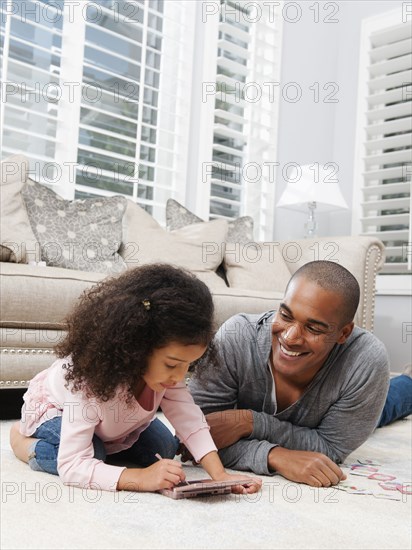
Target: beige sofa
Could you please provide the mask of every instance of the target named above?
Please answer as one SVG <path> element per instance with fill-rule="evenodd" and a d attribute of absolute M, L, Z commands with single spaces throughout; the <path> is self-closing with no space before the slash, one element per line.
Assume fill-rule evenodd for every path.
<path fill-rule="evenodd" d="M 242 244 L 225 241 L 227 227 L 222 220 L 194 224 L 172 232 L 165 231 L 146 211 L 128 199 L 123 221 L 123 235 L 119 253 L 128 269 L 151 262 L 164 261 L 190 269 L 208 285 L 213 295 L 216 309 L 216 322 L 218 326 L 231 316 L 239 312 L 260 313 L 277 307 L 291 274 L 308 261 L 328 259 L 339 262 L 355 275 L 361 287 L 361 299 L 355 321 L 360 326 L 373 331 L 375 278 L 384 261 L 384 247 L 381 241 L 367 237 L 337 237 L 274 243 L 250 243 Z M 111 274 L 49 266 L 30 265 L 24 262 L 29 259 L 29 254 L 16 258 L 8 250 L 2 237 L 2 256 L 0 276 L 1 303 L 0 320 L 1 346 L 1 368 L 0 389 L 25 388 L 35 374 L 50 365 L 54 359 L 53 347 L 64 334 L 64 319 L 82 292 Z M 13 232 L 13 222 L 11 218 L 7 231 L 9 242 Z M 223 271 L 227 281 L 217 274 L 218 268 Z M 10 202 L 10 197 L 3 193 L 2 199 Z M 18 185 L 28 184 L 27 176 Z M 7 222 L 8 211 L 1 212 Z M 15 217 L 16 205 L 10 209 Z M 27 215 L 19 210 L 19 216 Z M 16 191 L 15 199 L 20 197 Z M 18 208 L 24 208 L 23 202 Z"/>

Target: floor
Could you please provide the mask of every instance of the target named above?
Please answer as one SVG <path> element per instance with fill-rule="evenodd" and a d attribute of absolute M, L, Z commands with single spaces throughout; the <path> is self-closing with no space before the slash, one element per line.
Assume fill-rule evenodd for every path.
<path fill-rule="evenodd" d="M 350 465 L 366 458 L 379 463 L 379 473 L 392 475 L 404 486 L 412 480 L 411 455 L 412 415 L 406 419 L 375 431 L 366 443 L 350 456 L 343 467 L 348 474 L 350 484 L 370 490 L 372 494 L 350 494 L 336 488 L 314 489 L 307 486 L 289 482 L 280 476 L 266 477 L 260 494 L 248 496 L 229 495 L 175 501 L 159 494 L 141 493 L 85 491 L 64 486 L 58 478 L 47 474 L 31 471 L 26 464 L 16 459 L 9 448 L 8 437 L 11 421 L 1 421 L 1 549 L 133 549 L 330 549 L 410 549 L 412 540 L 411 495 L 380 489 L 378 481 L 352 475 Z M 188 479 L 203 477 L 203 470 L 189 465 L 186 469 Z M 375 495 L 379 493 L 394 495 L 397 500 L 380 499 Z"/>

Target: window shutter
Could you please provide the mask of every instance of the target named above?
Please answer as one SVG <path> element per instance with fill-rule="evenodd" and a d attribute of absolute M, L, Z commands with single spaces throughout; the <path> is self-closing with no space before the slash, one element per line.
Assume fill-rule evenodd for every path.
<path fill-rule="evenodd" d="M 213 167 L 210 182 L 210 217 L 230 219 L 247 214 L 254 218 L 255 239 L 271 239 L 273 234 L 274 191 L 275 187 L 273 178 L 275 159 L 278 98 L 280 42 L 280 11 L 276 5 L 272 11 L 264 4 L 221 0 L 218 34 L 216 70 L 216 96 L 214 114 L 212 159 Z"/>
<path fill-rule="evenodd" d="M 217 92 L 215 104 L 213 134 L 213 168 L 211 176 L 210 205 L 210 214 L 213 219 L 218 217 L 230 219 L 240 215 L 242 202 L 242 193 L 241 168 L 244 161 L 245 129 L 245 113 L 246 103 L 242 95 L 242 90 L 248 76 L 247 63 L 251 38 L 249 27 L 242 16 L 244 12 L 240 4 L 225 0 L 221 2 L 219 27 L 218 31 L 216 88 Z"/>
<path fill-rule="evenodd" d="M 45 177 L 53 180 L 55 169 L 54 162 L 55 156 L 59 106 L 61 96 L 60 75 L 62 36 L 62 21 L 60 8 L 61 1 L 47 7 L 47 18 L 39 17 L 43 3 L 28 0 L 19 6 L 24 10 L 24 16 L 15 2 L 3 3 L 2 10 L 9 15 L 2 17 L 2 126 L 2 155 L 6 156 L 17 153 L 24 153 L 30 160 L 31 175 L 41 180 Z"/>
<path fill-rule="evenodd" d="M 83 96 L 79 128 L 78 171 L 76 186 L 79 195 L 109 191 L 125 194 L 143 206 L 156 218 L 163 222 L 166 200 L 185 178 L 188 138 L 187 121 L 182 112 L 188 87 L 185 79 L 191 72 L 191 57 L 186 58 L 184 54 L 189 49 L 193 39 L 190 24 L 193 8 L 181 2 L 166 3 L 161 1 L 115 3 L 111 4 L 100 0 L 99 4 L 105 15 L 95 23 L 93 12 L 86 26 L 83 86 L 93 86 L 96 82 L 102 90 L 101 100 L 86 101 Z M 83 174 L 94 170 L 87 165 L 97 166 L 101 175 L 94 184 L 84 181 Z"/>
<path fill-rule="evenodd" d="M 411 252 L 408 246 L 412 240 L 410 234 L 411 229 L 412 121 L 412 27 L 409 22 L 389 26 L 387 22 L 368 30 L 368 73 L 365 121 L 366 130 L 364 134 L 363 151 L 362 197 L 361 201 L 362 213 L 360 218 L 362 234 L 372 235 L 381 239 L 386 247 L 386 260 L 382 273 L 405 273 L 411 270 Z"/>
<path fill-rule="evenodd" d="M 150 0 L 76 2 L 72 4 L 63 0 L 13 2 L 9 0 L 2 18 L 2 85 L 5 99 L 2 103 L 2 155 L 21 153 L 29 157 L 32 177 L 52 187 L 66 198 L 121 194 L 138 202 L 164 224 L 166 201 L 177 189 L 186 184 L 186 176 L 189 139 L 187 107 L 190 102 L 190 91 L 193 56 L 187 54 L 193 50 L 195 2 Z M 58 168 L 64 172 L 59 178 L 53 174 Z"/>
<path fill-rule="evenodd" d="M 281 5 L 277 4 L 223 0 L 206 3 L 183 0 L 96 0 L 92 2 L 73 2 L 61 0 L 4 0 L 6 8 L 1 23 L 3 41 L 2 84 L 4 95 L 1 110 L 3 156 L 19 153 L 29 156 L 32 177 L 52 187 L 65 199 L 121 194 L 136 201 L 164 225 L 166 200 L 170 197 L 192 201 L 201 217 L 233 219 L 246 213 L 254 218 L 256 239 L 272 239 L 275 183 L 274 179 L 279 79 Z M 198 81 L 200 56 L 211 66 L 218 92 L 208 108 L 196 90 L 204 80 Z M 210 182 L 196 176 L 209 163 L 214 164 Z M 216 5 L 219 21 L 203 17 L 212 4 Z M 200 40 L 196 32 L 200 27 L 207 40 Z M 263 96 L 254 102 L 255 92 Z"/>

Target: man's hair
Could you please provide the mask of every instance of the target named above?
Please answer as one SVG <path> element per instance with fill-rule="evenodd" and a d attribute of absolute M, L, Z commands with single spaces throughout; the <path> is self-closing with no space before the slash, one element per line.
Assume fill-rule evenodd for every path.
<path fill-rule="evenodd" d="M 360 290 L 359 285 L 355 277 L 345 268 L 335 262 L 319 260 L 306 263 L 295 272 L 289 281 L 286 290 L 293 281 L 300 277 L 302 277 L 316 284 L 325 290 L 339 294 L 342 298 L 342 307 L 341 316 L 343 325 L 352 321 L 354 317 L 359 303 L 360 295 Z"/>

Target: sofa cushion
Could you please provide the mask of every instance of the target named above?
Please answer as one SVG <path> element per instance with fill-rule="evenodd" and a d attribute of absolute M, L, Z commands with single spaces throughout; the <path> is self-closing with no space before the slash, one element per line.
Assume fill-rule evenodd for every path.
<path fill-rule="evenodd" d="M 31 227 L 28 215 L 21 193 L 22 189 L 26 183 L 29 166 L 28 159 L 23 155 L 14 155 L 5 159 L 1 164 L 1 191 L 0 195 L 1 215 L 1 225 L 0 229 L 1 239 L 1 261 L 25 262 L 29 260 L 40 261 L 40 253 L 36 238 Z"/>
<path fill-rule="evenodd" d="M 290 273 L 276 242 L 252 242 L 241 245 L 227 243 L 225 249 L 224 264 L 226 271 L 226 276 L 230 286 L 234 288 L 251 289 L 256 289 L 262 291 L 276 291 L 283 292 L 290 278 Z"/>
<path fill-rule="evenodd" d="M 0 307 L 1 327 L 17 327 L 31 329 L 62 329 L 64 325 L 64 319 L 74 306 L 81 293 L 106 277 L 108 274 L 81 271 L 52 267 L 44 267 L 11 263 L 1 263 L 0 293 L 8 298 L 1 300 Z"/>
<path fill-rule="evenodd" d="M 41 246 L 42 260 L 46 261 L 48 266 L 103 273 L 116 273 L 126 270 L 126 265 L 118 253 L 122 239 L 122 220 L 127 204 L 126 200 L 123 196 L 101 197 L 79 200 L 65 200 L 50 189 L 29 179 L 23 189 L 21 193 L 26 206 L 32 228 Z"/>
<path fill-rule="evenodd" d="M 260 314 L 270 310 L 276 310 L 281 302 L 284 296 L 283 292 L 254 290 L 236 289 L 227 287 L 224 289 L 215 289 L 212 293 L 215 306 L 215 318 L 218 325 L 219 326 L 232 316 L 241 313 Z"/>
<path fill-rule="evenodd" d="M 1 300 L 0 307 L 2 334 L 2 345 L 6 348 L 10 347 L 33 348 L 52 348 L 61 337 L 65 326 L 65 318 L 75 305 L 81 294 L 106 277 L 107 274 L 70 270 L 62 268 L 33 266 L 13 263 L 1 263 L 0 291 L 3 296 L 7 296 L 8 300 Z M 205 281 L 211 290 L 215 305 L 215 317 L 218 327 L 231 316 L 240 312 L 251 313 L 258 313 L 277 308 L 283 296 L 283 292 L 237 289 L 216 285 L 214 279 L 207 280 L 208 274 L 202 271 L 200 278 L 206 277 Z M 111 276 L 117 277 L 118 273 Z"/>
<path fill-rule="evenodd" d="M 166 225 L 169 230 L 176 230 L 191 224 L 204 222 L 204 220 L 197 216 L 177 201 L 173 199 L 168 199 L 166 205 Z M 245 243 L 253 241 L 253 218 L 249 216 L 243 216 L 228 222 L 227 242 L 232 242 Z"/>
<path fill-rule="evenodd" d="M 129 200 L 126 212 L 123 244 L 119 251 L 129 268 L 155 262 L 164 262 L 172 264 L 191 270 L 203 280 L 212 288 L 216 286 L 222 287 L 226 286 L 223 280 L 216 275 L 215 271 L 222 261 L 224 246 L 227 230 L 227 222 L 223 220 L 216 220 L 206 223 L 193 224 L 175 231 L 168 232 L 163 229 L 149 213 L 135 203 Z"/>

